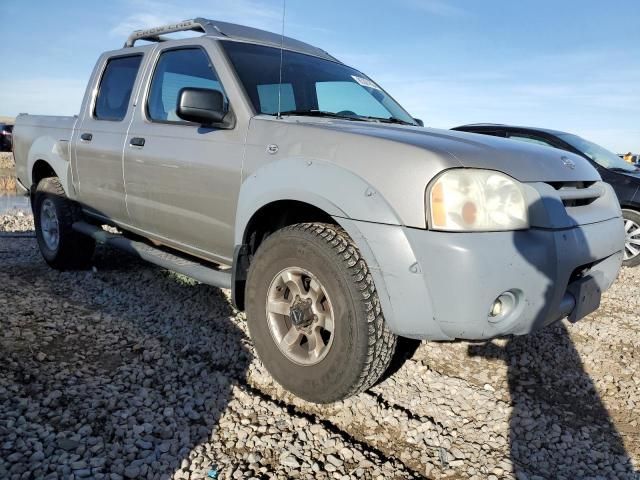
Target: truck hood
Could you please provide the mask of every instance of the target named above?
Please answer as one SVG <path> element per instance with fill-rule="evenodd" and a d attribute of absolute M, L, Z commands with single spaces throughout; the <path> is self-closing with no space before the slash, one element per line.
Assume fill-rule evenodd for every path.
<path fill-rule="evenodd" d="M 336 120 L 314 119 L 296 117 L 301 122 L 318 128 L 335 130 L 365 137 L 372 137 L 412 146 L 437 154 L 452 167 L 463 167 L 496 170 L 505 173 L 522 182 L 539 182 L 599 181 L 600 177 L 595 168 L 585 159 L 577 155 L 553 148 L 484 135 L 455 131 L 397 125 Z"/>

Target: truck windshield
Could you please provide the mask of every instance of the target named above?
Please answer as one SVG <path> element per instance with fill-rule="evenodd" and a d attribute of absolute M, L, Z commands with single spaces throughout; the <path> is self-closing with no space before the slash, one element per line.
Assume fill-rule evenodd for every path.
<path fill-rule="evenodd" d="M 613 170 L 633 172 L 639 171 L 635 166 L 625 161 L 612 152 L 594 143 L 573 134 L 563 134 L 558 136 L 566 142 L 587 156 L 602 167 Z"/>
<path fill-rule="evenodd" d="M 417 125 L 413 118 L 394 100 L 367 76 L 356 70 L 339 63 L 304 54 L 283 50 L 282 82 L 280 84 L 280 65 L 281 53 L 278 48 L 224 40 L 222 43 L 256 111 L 260 113 L 274 115 L 278 113 L 279 97 L 282 114 L 342 117 L 353 120 L 374 121 Z"/>

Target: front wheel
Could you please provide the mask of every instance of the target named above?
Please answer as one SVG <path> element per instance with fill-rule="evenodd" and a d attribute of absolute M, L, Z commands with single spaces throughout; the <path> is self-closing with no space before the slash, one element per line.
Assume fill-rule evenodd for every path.
<path fill-rule="evenodd" d="M 397 338 L 386 326 L 375 287 L 367 266 L 357 247 L 346 233 L 334 224 L 304 223 L 287 227 L 272 234 L 260 246 L 250 266 L 246 286 L 247 316 L 250 333 L 259 357 L 276 381 L 288 390 L 306 400 L 318 403 L 330 403 L 364 391 L 375 383 L 387 369 L 395 350 Z"/>
<path fill-rule="evenodd" d="M 640 213 L 632 210 L 624 209 L 622 210 L 625 228 L 625 244 L 623 265 L 627 267 L 634 267 L 640 264 Z"/>

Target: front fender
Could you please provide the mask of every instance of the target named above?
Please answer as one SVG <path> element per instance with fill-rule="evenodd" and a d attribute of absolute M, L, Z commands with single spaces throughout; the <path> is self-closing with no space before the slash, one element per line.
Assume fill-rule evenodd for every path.
<path fill-rule="evenodd" d="M 362 178 L 351 171 L 331 163 L 317 160 L 290 158 L 269 163 L 254 172 L 244 180 L 240 190 L 235 228 L 235 245 L 242 245 L 245 230 L 254 213 L 270 203 L 283 200 L 295 200 L 315 206 L 333 217 L 340 217 L 369 222 L 399 225 L 401 220 L 389 203 L 370 185 Z"/>
<path fill-rule="evenodd" d="M 417 262 L 397 214 L 384 198 L 363 179 L 350 171 L 330 163 L 314 160 L 288 159 L 274 162 L 258 170 L 245 180 L 241 187 L 235 231 L 236 252 L 244 240 L 245 230 L 254 213 L 270 203 L 283 200 L 295 200 L 315 206 L 330 215 L 350 236 L 356 244 L 368 265 L 375 284 L 388 327 L 396 334 L 412 336 L 417 315 L 423 320 L 422 331 L 427 331 L 429 338 L 448 339 L 448 335 L 443 334 L 433 318 L 432 300 L 425 295 Z M 418 302 L 417 313 L 411 311 Z"/>

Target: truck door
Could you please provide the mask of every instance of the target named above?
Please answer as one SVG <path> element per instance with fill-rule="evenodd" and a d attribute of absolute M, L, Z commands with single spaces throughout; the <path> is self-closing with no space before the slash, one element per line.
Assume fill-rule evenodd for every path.
<path fill-rule="evenodd" d="M 240 185 L 245 126 L 236 124 L 234 128 L 226 129 L 205 127 L 182 120 L 176 115 L 177 99 L 181 88 L 192 87 L 220 90 L 225 96 L 227 107 L 231 109 L 224 89 L 210 56 L 202 44 L 187 44 L 156 49 L 151 76 L 139 103 L 125 144 L 125 172 L 128 208 L 134 226 L 154 234 L 168 244 L 194 254 L 227 263 L 233 255 L 235 214 Z"/>
<path fill-rule="evenodd" d="M 123 175 L 123 150 L 126 133 L 132 116 L 131 98 L 143 57 L 142 52 L 106 58 L 96 70 L 100 72 L 94 80 L 95 101 L 89 88 L 80 121 L 74 134 L 73 144 L 75 148 L 76 185 L 79 200 L 89 209 L 109 219 L 125 223 L 129 220 L 126 208 Z"/>

